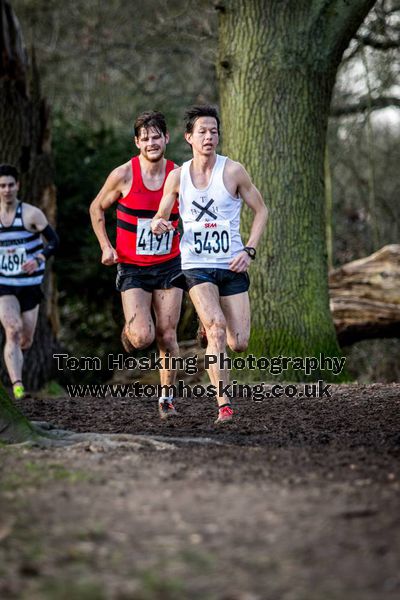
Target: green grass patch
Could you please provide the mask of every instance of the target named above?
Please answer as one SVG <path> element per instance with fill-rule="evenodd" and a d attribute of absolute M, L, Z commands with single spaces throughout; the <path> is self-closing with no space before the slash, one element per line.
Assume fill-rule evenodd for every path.
<path fill-rule="evenodd" d="M 45 397 L 54 397 L 65 396 L 66 392 L 64 388 L 57 382 L 53 380 L 47 382 L 45 386 L 40 390 L 39 395 Z"/>
<path fill-rule="evenodd" d="M 163 576 L 162 572 L 155 569 L 149 569 L 142 572 L 139 577 L 140 585 L 140 590 L 137 594 L 137 600 L 186 600 L 187 596 L 184 584 L 182 580 L 176 577 Z"/>
<path fill-rule="evenodd" d="M 89 580 L 73 581 L 69 580 L 56 579 L 43 582 L 40 592 L 42 600 L 70 600 L 74 599 L 85 600 L 105 600 L 106 596 L 104 588 L 100 583 Z"/>
<path fill-rule="evenodd" d="M 14 491 L 21 488 L 34 487 L 39 487 L 42 485 L 57 481 L 64 481 L 73 484 L 93 480 L 93 474 L 77 469 L 71 470 L 58 463 L 46 463 L 27 461 L 20 468 L 18 472 L 5 474 L 2 484 L 3 490 Z"/>

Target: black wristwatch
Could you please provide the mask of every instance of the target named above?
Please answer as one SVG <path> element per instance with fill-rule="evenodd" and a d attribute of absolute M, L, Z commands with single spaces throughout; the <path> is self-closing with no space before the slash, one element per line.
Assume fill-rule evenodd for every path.
<path fill-rule="evenodd" d="M 256 249 L 253 247 L 249 247 L 247 246 L 242 249 L 249 255 L 249 257 L 253 260 L 255 260 L 256 256 Z"/>
<path fill-rule="evenodd" d="M 34 259 L 36 260 L 38 267 L 39 268 L 44 262 L 45 264 L 45 260 L 44 259 L 37 256 L 35 256 Z"/>

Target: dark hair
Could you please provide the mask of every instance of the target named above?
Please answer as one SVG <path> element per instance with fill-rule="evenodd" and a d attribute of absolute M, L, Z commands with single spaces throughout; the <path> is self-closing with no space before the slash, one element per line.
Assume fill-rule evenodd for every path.
<path fill-rule="evenodd" d="M 135 137 L 139 138 L 142 127 L 146 130 L 150 128 L 154 128 L 165 136 L 167 132 L 167 127 L 165 117 L 161 112 L 153 111 L 147 111 L 142 113 L 135 119 L 134 126 L 134 131 Z"/>
<path fill-rule="evenodd" d="M 217 109 L 211 105 L 198 105 L 190 107 L 186 112 L 184 116 L 185 124 L 185 133 L 192 133 L 196 120 L 201 117 L 211 117 L 215 118 L 217 122 L 218 134 L 220 133 L 220 121 Z"/>
<path fill-rule="evenodd" d="M 19 173 L 17 169 L 13 165 L 7 164 L 0 164 L 0 177 L 5 176 L 10 176 L 14 178 L 17 183 L 19 180 Z"/>

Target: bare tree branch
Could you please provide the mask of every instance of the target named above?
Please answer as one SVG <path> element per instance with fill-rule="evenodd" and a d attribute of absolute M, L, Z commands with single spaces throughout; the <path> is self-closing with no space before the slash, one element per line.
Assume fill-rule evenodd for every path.
<path fill-rule="evenodd" d="M 362 113 L 368 110 L 377 110 L 389 107 L 393 107 L 400 108 L 400 98 L 392 96 L 384 96 L 376 98 L 370 98 L 366 95 L 359 98 L 357 102 L 345 105 L 340 105 L 332 106 L 330 112 L 330 116 L 335 117 L 347 116 L 354 114 Z"/>
<path fill-rule="evenodd" d="M 325 59 L 329 63 L 332 59 L 338 65 L 342 57 L 344 51 L 347 47 L 365 18 L 374 5 L 377 0 L 353 0 L 350 2 L 347 0 L 335 0 L 325 1 L 316 0 L 312 4 L 311 12 L 313 11 L 311 35 L 315 30 L 315 38 L 321 37 L 316 35 L 317 31 L 324 31 L 325 35 L 325 43 L 324 47 L 328 50 Z"/>
<path fill-rule="evenodd" d="M 356 35 L 355 38 L 364 45 L 372 47 L 379 50 L 387 50 L 400 47 L 400 36 L 397 40 L 391 39 L 384 39 L 380 40 L 375 37 L 371 34 L 365 34 L 363 35 Z"/>

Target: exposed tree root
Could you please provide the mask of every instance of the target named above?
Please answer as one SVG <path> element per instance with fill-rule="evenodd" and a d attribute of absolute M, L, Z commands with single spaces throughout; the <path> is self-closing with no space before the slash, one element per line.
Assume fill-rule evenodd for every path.
<path fill-rule="evenodd" d="M 167 451 L 175 448 L 174 444 L 169 442 L 147 436 L 124 434 L 104 434 L 92 432 L 78 433 L 57 428 L 46 422 L 32 422 L 33 435 L 22 441 L 17 443 L 41 448 L 78 447 L 91 452 L 105 452 L 109 450 L 120 449 L 128 449 L 135 450 L 150 449 L 160 451 Z"/>

